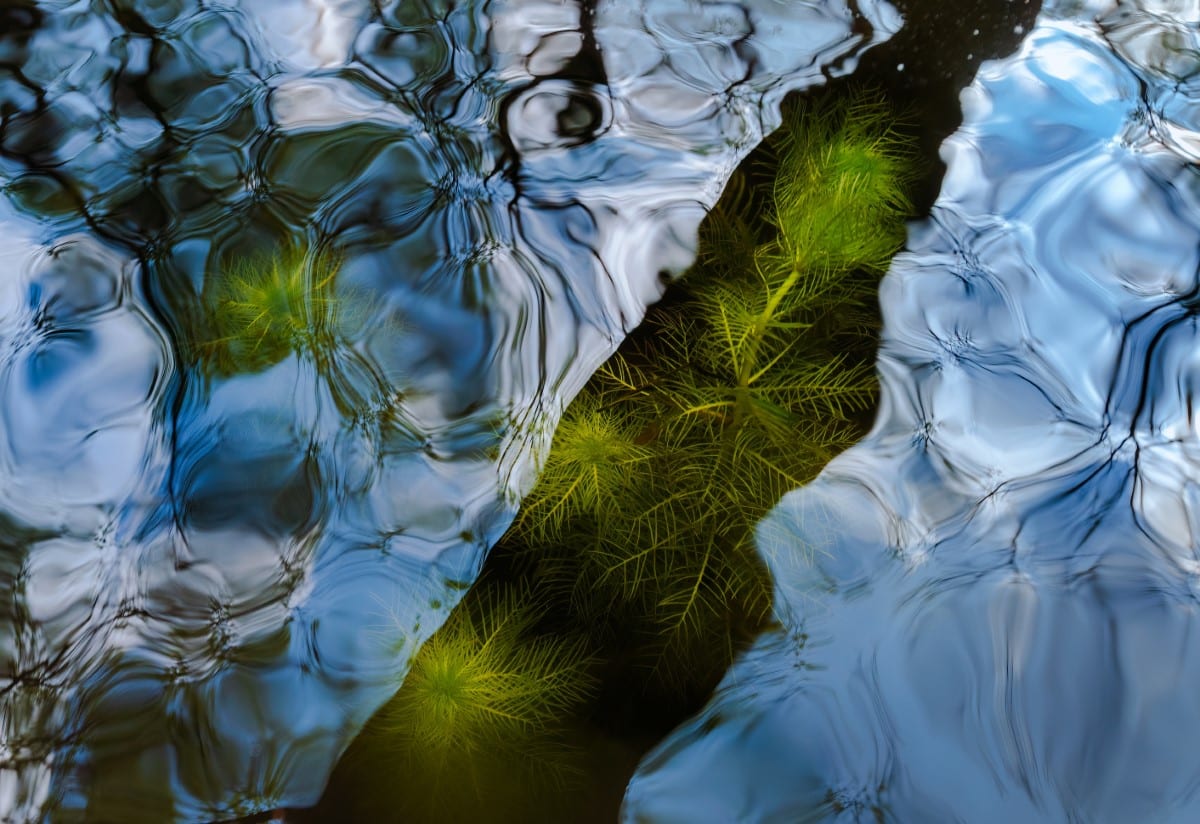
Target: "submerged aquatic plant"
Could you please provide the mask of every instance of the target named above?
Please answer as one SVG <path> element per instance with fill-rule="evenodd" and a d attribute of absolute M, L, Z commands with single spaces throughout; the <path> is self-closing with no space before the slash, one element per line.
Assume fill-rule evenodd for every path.
<path fill-rule="evenodd" d="M 346 785 L 326 810 L 354 809 L 363 820 L 464 821 L 579 820 L 579 812 L 606 802 L 584 788 L 553 792 L 545 780 L 563 777 L 573 741 L 588 740 L 602 770 L 627 778 L 649 734 L 664 732 L 705 698 L 741 647 L 769 620 L 772 584 L 754 549 L 754 527 L 781 495 L 807 481 L 863 431 L 861 417 L 874 400 L 872 313 L 876 277 L 901 244 L 914 165 L 910 141 L 891 129 L 892 116 L 884 104 L 860 95 L 846 104 L 811 105 L 792 113 L 772 147 L 779 172 L 764 189 L 741 172 L 702 230 L 700 262 L 566 408 L 540 476 L 509 532 L 487 560 L 492 573 L 517 585 L 503 596 L 486 580 L 472 587 L 451 617 L 415 656 L 403 687 L 338 768 Z"/>
<path fill-rule="evenodd" d="M 525 589 L 502 592 L 486 583 L 476 585 L 437 633 L 415 654 L 402 688 L 382 711 L 377 743 L 406 791 L 404 800 L 392 800 L 389 805 L 401 804 L 410 820 L 433 821 L 495 820 L 504 797 L 522 797 L 540 784 L 555 784 L 570 776 L 572 751 L 558 735 L 564 721 L 591 695 L 595 683 L 591 671 L 593 662 L 582 639 L 540 633 L 536 626 L 543 612 Z"/>
<path fill-rule="evenodd" d="M 228 265 L 206 285 L 204 304 L 207 310 L 207 333 L 197 348 L 201 359 L 221 374 L 261 371 L 295 353 L 305 353 L 318 358 L 327 357 L 357 312 L 352 314 L 346 298 L 337 294 L 336 282 L 341 260 L 331 252 L 299 246 L 291 246 L 272 257 L 241 260 Z"/>
<path fill-rule="evenodd" d="M 580 641 L 537 637 L 532 631 L 539 616 L 537 606 L 529 601 L 528 594 L 519 591 L 498 595 L 493 592 L 465 603 L 413 658 L 409 674 L 388 713 L 390 732 L 407 748 L 421 753 L 420 760 L 433 763 L 462 754 L 468 755 L 498 747 L 518 747 L 552 728 L 560 717 L 586 697 L 589 682 L 586 651 Z"/>
<path fill-rule="evenodd" d="M 770 583 L 753 547 L 754 526 L 783 493 L 810 480 L 835 454 L 855 440 L 876 392 L 870 352 L 849 351 L 870 335 L 876 278 L 902 243 L 914 166 L 912 143 L 893 128 L 894 115 L 881 100 L 860 94 L 849 101 L 795 109 L 773 144 L 779 171 L 765 196 L 738 182 L 705 226 L 702 262 L 684 279 L 682 297 L 655 309 L 621 352 L 602 368 L 564 414 L 538 483 L 524 503 L 511 537 L 532 560 L 538 576 L 568 592 L 572 610 L 583 625 L 641 647 L 638 656 L 667 690 L 707 689 L 730 662 L 737 646 L 770 617 Z M 765 211 L 767 228 L 753 215 Z"/>
<path fill-rule="evenodd" d="M 585 515 L 597 522 L 609 522 L 627 512 L 630 479 L 637 476 L 640 467 L 654 458 L 654 451 L 642 442 L 641 422 L 633 416 L 621 419 L 611 415 L 599 398 L 590 394 L 579 398 L 570 415 L 561 422 L 555 437 L 555 460 L 546 464 L 540 477 L 537 491 L 541 503 L 538 522 L 529 524 L 540 539 L 553 539 L 569 526 L 568 521 Z"/>

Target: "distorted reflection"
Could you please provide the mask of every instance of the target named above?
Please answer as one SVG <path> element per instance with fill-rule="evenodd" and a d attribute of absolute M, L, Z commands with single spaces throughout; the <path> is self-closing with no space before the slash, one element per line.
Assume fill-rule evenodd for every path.
<path fill-rule="evenodd" d="M 4 589 L 0 798 L 11 821 L 82 817 L 98 820 L 214 819 L 314 801 L 344 744 L 402 680 L 412 655 L 442 621 L 507 523 L 560 409 L 662 291 L 661 273 L 678 273 L 692 260 L 698 223 L 736 164 L 777 122 L 783 94 L 853 70 L 858 52 L 894 32 L 900 21 L 887 2 L 792 4 L 755 0 L 738 7 L 665 0 L 584 4 L 551 0 L 204 4 L 187 0 L 70 5 L 22 0 L 0 10 L 0 217 L 6 241 L 0 380 L 7 438 L 0 488 Z"/>

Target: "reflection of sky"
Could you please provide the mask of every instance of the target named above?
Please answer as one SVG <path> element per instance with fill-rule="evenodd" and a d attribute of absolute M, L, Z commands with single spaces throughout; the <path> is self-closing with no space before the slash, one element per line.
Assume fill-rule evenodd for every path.
<path fill-rule="evenodd" d="M 292 71 L 302 71 L 343 66 L 349 59 L 363 23 L 369 17 L 373 4 L 364 0 L 275 0 L 269 3 L 247 3 L 238 8 L 247 17 L 268 54 L 274 55 Z"/>
<path fill-rule="evenodd" d="M 1047 12 L 1015 56 L 986 64 L 963 97 L 965 124 L 942 148 L 948 167 L 939 201 L 883 281 L 882 412 L 868 440 L 837 458 L 816 482 L 786 498 L 760 527 L 759 545 L 775 576 L 783 630 L 766 634 L 732 670 L 711 705 L 644 761 L 627 794 L 626 816 L 637 821 L 1195 821 L 1199 812 L 1196 702 L 1200 524 L 1200 436 L 1195 423 L 1196 276 L 1200 266 L 1200 185 L 1187 147 L 1198 133 L 1196 62 L 1177 76 L 1181 43 L 1197 54 L 1196 29 L 1167 8 L 1138 12 L 1121 5 L 1098 22 Z"/>
<path fill-rule="evenodd" d="M 454 4 L 277 1 L 234 8 L 122 3 L 120 17 L 80 5 L 32 15 L 29 36 L 0 31 L 5 58 L 23 67 L 24 80 L 0 75 L 0 182 L 6 277 L 0 287 L 0 401 L 6 439 L 0 452 L 0 575 L 11 596 L 0 615 L 0 741 L 0 817 L 22 821 L 55 804 L 98 820 L 215 818 L 314 800 L 339 750 L 403 677 L 409 656 L 435 629 L 499 532 L 527 478 L 531 443 L 545 444 L 556 413 L 660 293 L 659 272 L 678 272 L 691 261 L 698 222 L 733 168 L 776 120 L 783 93 L 851 69 L 864 37 L 884 38 L 899 22 L 883 3 L 865 3 L 856 25 L 840 1 L 817 6 L 758 0 L 734 7 L 669 0 L 599 3 L 593 16 L 559 1 Z M 332 245 L 345 256 L 334 295 L 355 320 L 235 369 L 204 362 L 205 314 L 231 259 L 275 254 L 283 239 Z"/>

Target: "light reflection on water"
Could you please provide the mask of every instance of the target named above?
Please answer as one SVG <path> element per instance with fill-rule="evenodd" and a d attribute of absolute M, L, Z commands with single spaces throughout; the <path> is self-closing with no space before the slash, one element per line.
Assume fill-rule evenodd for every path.
<path fill-rule="evenodd" d="M 1141 2 L 1063 4 L 1045 11 L 1017 54 L 985 65 L 963 97 L 964 125 L 943 147 L 948 173 L 930 218 L 917 225 L 881 287 L 883 407 L 871 436 L 833 461 L 818 481 L 786 498 L 760 526 L 759 547 L 774 576 L 782 629 L 765 634 L 731 671 L 709 706 L 644 760 L 627 793 L 624 819 L 641 822 L 760 821 L 1185 822 L 1199 815 L 1195 637 L 1200 625 L 1197 495 L 1200 451 L 1195 413 L 1197 272 L 1200 265 L 1200 112 L 1200 41 L 1194 4 Z"/>
<path fill-rule="evenodd" d="M 401 680 L 409 657 L 439 624 L 503 528 L 558 411 L 662 290 L 660 278 L 689 264 L 699 220 L 740 158 L 776 123 L 783 93 L 853 69 L 859 49 L 890 34 L 899 21 L 886 3 L 744 4 L 515 2 L 159 3 L 18 1 L 0 10 L 0 261 L 0 382 L 5 436 L 0 453 L 0 570 L 5 596 L 0 619 L 0 813 L 7 821 L 212 819 L 314 801 L 340 749 Z M 259 288 L 282 315 L 320 321 L 321 335 L 254 331 L 239 342 L 218 314 Z M 320 296 L 287 294 L 288 283 L 332 283 Z M 245 260 L 282 274 L 265 282 L 236 267 Z"/>

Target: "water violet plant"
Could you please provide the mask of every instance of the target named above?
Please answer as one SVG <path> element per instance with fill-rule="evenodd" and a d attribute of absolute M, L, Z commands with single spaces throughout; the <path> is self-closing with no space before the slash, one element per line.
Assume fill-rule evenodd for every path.
<path fill-rule="evenodd" d="M 344 759 L 342 789 L 357 806 L 398 791 L 382 791 L 368 766 L 382 761 L 401 772 L 415 796 L 381 814 L 387 820 L 506 820 L 501 808 L 530 821 L 529 806 L 575 800 L 570 814 L 538 812 L 541 820 L 577 820 L 590 803 L 587 788 L 531 794 L 524 807 L 509 792 L 538 773 L 563 778 L 568 734 L 635 764 L 639 753 L 703 701 L 736 655 L 771 619 L 771 582 L 753 546 L 755 525 L 784 493 L 809 481 L 836 454 L 859 438 L 875 397 L 873 357 L 876 278 L 902 244 L 916 162 L 913 145 L 884 101 L 863 93 L 793 108 L 765 155 L 772 174 L 759 182 L 756 167 L 740 172 L 702 229 L 700 259 L 564 411 L 539 478 L 506 536 L 488 557 L 488 574 L 516 594 L 498 595 L 493 582 L 473 586 L 450 619 L 420 650 L 400 691 L 355 746 L 365 757 Z M 479 792 L 491 799 L 481 814 Z"/>
<path fill-rule="evenodd" d="M 566 409 L 538 484 L 526 500 L 510 538 L 531 558 L 542 584 L 560 586 L 580 623 L 639 649 L 635 655 L 655 683 L 669 692 L 707 691 L 731 661 L 736 648 L 770 617 L 770 583 L 753 549 L 754 526 L 783 493 L 810 480 L 830 458 L 861 435 L 861 416 L 873 405 L 875 388 L 871 359 L 850 353 L 872 334 L 876 279 L 903 241 L 905 220 L 912 209 L 905 192 L 914 179 L 914 150 L 884 101 L 861 93 L 846 100 L 795 108 L 773 144 L 778 172 L 765 196 L 741 180 L 707 222 L 702 257 L 672 300 L 650 311 L 645 324 Z"/>

